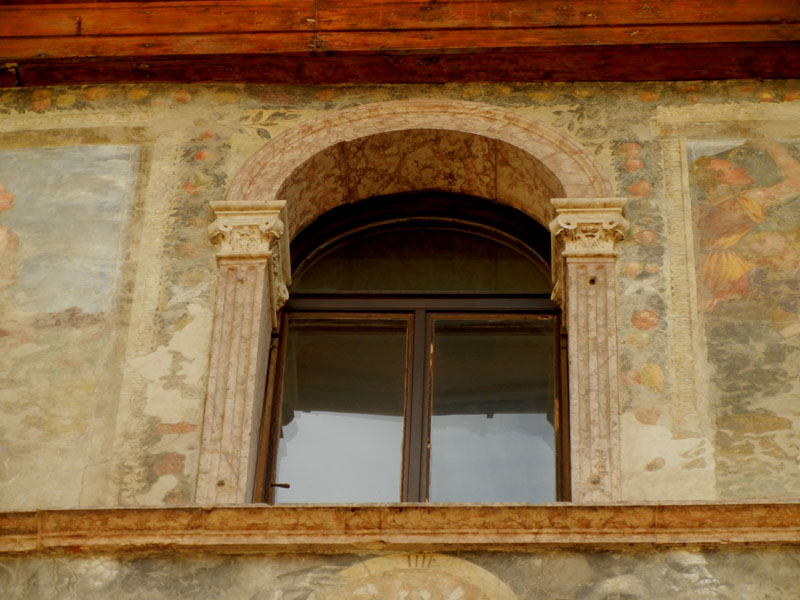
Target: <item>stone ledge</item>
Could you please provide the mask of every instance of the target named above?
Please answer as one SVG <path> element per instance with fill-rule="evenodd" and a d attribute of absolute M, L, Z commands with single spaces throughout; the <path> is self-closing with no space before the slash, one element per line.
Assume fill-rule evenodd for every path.
<path fill-rule="evenodd" d="M 435 505 L 237 506 L 42 510 L 29 512 L 0 513 L 0 555 L 129 553 L 161 554 L 181 552 L 246 553 L 304 552 L 350 552 L 364 550 L 446 551 L 465 550 L 515 550 L 555 547 L 614 548 L 652 546 L 715 546 L 800 543 L 800 503 L 764 503 L 744 504 L 596 505 L 565 504 L 540 506 L 506 505 Z"/>

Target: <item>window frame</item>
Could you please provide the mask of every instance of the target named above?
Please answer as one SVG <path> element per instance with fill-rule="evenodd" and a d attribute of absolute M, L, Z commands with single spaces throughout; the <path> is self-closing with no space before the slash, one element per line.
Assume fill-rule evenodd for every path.
<path fill-rule="evenodd" d="M 291 270 L 287 203 L 283 200 L 245 198 L 211 201 L 212 221 L 209 226 L 210 240 L 217 245 L 217 280 L 207 392 L 203 423 L 195 500 L 203 505 L 252 502 L 259 434 L 269 366 L 270 332 L 278 325 L 278 313 L 288 297 Z M 630 226 L 623 214 L 626 198 L 574 196 L 550 199 L 556 217 L 548 224 L 552 237 L 553 300 L 560 306 L 570 342 L 568 346 L 571 502 L 578 503 L 615 503 L 621 500 L 620 426 L 619 417 L 620 397 L 617 349 L 616 268 L 618 248 Z"/>
<path fill-rule="evenodd" d="M 485 294 L 480 298 L 459 296 L 448 298 L 425 294 L 382 294 L 380 298 L 371 298 L 366 294 L 299 294 L 289 300 L 282 310 L 281 323 L 275 335 L 270 356 L 270 380 L 268 384 L 256 472 L 256 501 L 274 504 L 274 486 L 281 487 L 283 482 L 276 482 L 277 448 L 280 432 L 283 377 L 289 319 L 299 317 L 331 319 L 366 318 L 390 318 L 407 319 L 406 405 L 402 469 L 402 492 L 398 502 L 427 502 L 430 477 L 428 470 L 430 446 L 425 447 L 430 434 L 431 366 L 426 363 L 426 348 L 432 341 L 432 324 L 433 320 L 484 318 L 503 320 L 546 317 L 554 320 L 553 356 L 554 360 L 554 400 L 555 488 L 556 501 L 570 501 L 569 434 L 569 415 L 567 394 L 566 341 L 559 310 L 555 304 L 539 295 L 518 294 L 505 296 Z"/>
<path fill-rule="evenodd" d="M 279 325 L 274 333 L 269 356 L 269 371 L 256 467 L 255 501 L 274 504 L 274 488 L 284 483 L 275 481 L 282 397 L 282 378 L 288 316 L 299 314 L 408 314 L 410 319 L 406 372 L 406 411 L 414 411 L 404 416 L 404 437 L 400 502 L 427 502 L 429 487 L 430 372 L 425 360 L 424 345 L 432 341 L 431 319 L 437 314 L 494 316 L 547 315 L 555 319 L 553 348 L 554 362 L 554 415 L 555 491 L 556 501 L 569 501 L 571 497 L 568 387 L 566 334 L 559 308 L 547 294 L 450 292 L 293 292 L 283 306 Z M 550 272 L 541 254 L 549 254 L 549 235 L 535 221 L 507 207 L 472 197 L 449 194 L 422 193 L 383 197 L 360 202 L 358 207 L 345 206 L 328 213 L 293 242 L 292 261 L 297 272 L 307 268 L 337 244 L 351 236 L 366 235 L 381 229 L 392 230 L 423 222 L 430 227 L 477 233 L 494 241 L 514 247 L 543 272 Z M 423 431 L 420 437 L 411 439 L 411 431 Z"/>

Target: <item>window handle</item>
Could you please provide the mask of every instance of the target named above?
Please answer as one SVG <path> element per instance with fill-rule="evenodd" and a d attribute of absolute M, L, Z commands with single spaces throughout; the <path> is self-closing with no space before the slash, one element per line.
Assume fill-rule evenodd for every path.
<path fill-rule="evenodd" d="M 288 483 L 270 483 L 269 486 L 272 487 L 276 487 L 288 489 L 290 488 L 290 484 Z"/>

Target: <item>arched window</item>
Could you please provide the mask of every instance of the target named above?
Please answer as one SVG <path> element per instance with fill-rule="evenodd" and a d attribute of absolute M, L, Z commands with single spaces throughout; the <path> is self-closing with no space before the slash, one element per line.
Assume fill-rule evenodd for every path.
<path fill-rule="evenodd" d="M 472 197 L 430 193 L 377 198 L 340 207 L 326 214 L 292 241 L 293 281 L 290 298 L 283 309 L 267 403 L 260 458 L 260 499 L 269 502 L 543 502 L 568 499 L 568 435 L 562 331 L 559 310 L 550 299 L 549 233 L 534 220 L 513 209 Z"/>

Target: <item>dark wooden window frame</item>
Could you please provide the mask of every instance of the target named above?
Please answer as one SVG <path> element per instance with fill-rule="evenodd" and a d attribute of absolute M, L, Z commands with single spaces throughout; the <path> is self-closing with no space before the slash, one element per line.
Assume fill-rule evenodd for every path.
<path fill-rule="evenodd" d="M 556 500 L 570 501 L 570 472 L 566 335 L 559 309 L 546 294 L 460 293 L 347 293 L 343 292 L 313 293 L 294 293 L 283 308 L 280 325 L 273 337 L 269 358 L 268 378 L 258 456 L 255 492 L 255 502 L 274 503 L 274 487 L 286 484 L 275 481 L 278 442 L 280 434 L 283 362 L 286 349 L 287 322 L 290 317 L 341 318 L 383 318 L 392 316 L 408 319 L 406 376 L 407 374 L 401 502 L 426 502 L 428 495 L 429 431 L 431 406 L 429 345 L 432 339 L 432 320 L 438 318 L 495 317 L 499 319 L 526 317 L 556 319 L 554 347 L 556 370 L 554 419 L 556 450 Z M 320 255 L 318 250 L 330 247 L 330 241 L 371 228 L 405 226 L 417 219 L 467 231 L 476 229 L 495 231 L 501 240 L 519 240 L 519 246 L 527 246 L 531 255 L 542 255 L 541 237 L 533 237 L 537 244 L 532 253 L 520 234 L 530 239 L 529 232 L 512 213 L 502 214 L 493 213 L 490 226 L 481 221 L 486 213 L 479 205 L 485 201 L 468 197 L 455 198 L 461 203 L 458 221 L 454 220 L 448 210 L 453 197 L 425 194 L 426 208 L 420 215 L 418 202 L 409 202 L 407 194 L 399 198 L 399 205 L 393 199 L 375 199 L 378 211 L 362 205 L 357 211 L 346 205 L 334 218 L 323 218 L 314 227 L 311 235 L 302 236 L 299 244 L 293 246 L 293 263 L 302 269 Z"/>

